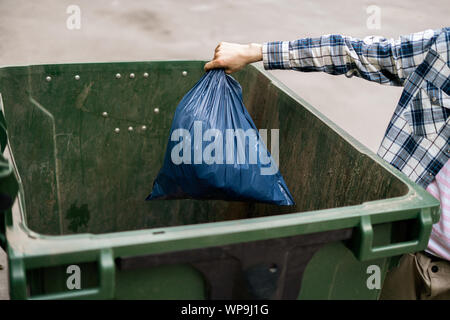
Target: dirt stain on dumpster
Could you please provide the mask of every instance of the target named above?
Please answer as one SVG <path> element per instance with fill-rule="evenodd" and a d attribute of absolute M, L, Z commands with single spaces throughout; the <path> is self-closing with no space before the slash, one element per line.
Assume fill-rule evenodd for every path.
<path fill-rule="evenodd" d="M 91 88 L 93 84 L 93 82 L 90 82 L 89 85 L 85 85 L 83 89 L 77 97 L 75 102 L 75 106 L 76 108 L 86 112 L 89 112 L 89 110 L 85 108 L 84 103 L 91 90 Z"/>
<path fill-rule="evenodd" d="M 88 226 L 88 223 L 90 219 L 90 213 L 87 204 L 83 204 L 79 207 L 77 206 L 77 202 L 76 202 L 71 205 L 71 206 L 67 212 L 65 218 L 70 221 L 68 227 L 69 230 L 73 232 L 78 232 L 79 228 L 86 227 Z"/>

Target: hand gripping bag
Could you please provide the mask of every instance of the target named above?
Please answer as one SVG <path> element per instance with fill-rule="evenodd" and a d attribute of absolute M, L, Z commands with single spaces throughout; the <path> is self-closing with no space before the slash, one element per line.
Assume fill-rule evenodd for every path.
<path fill-rule="evenodd" d="M 163 199 L 199 199 L 243 201 L 252 201 L 283 205 L 293 205 L 294 201 L 272 157 L 268 152 L 255 126 L 242 101 L 242 90 L 238 82 L 231 75 L 226 75 L 222 68 L 208 71 L 183 98 L 177 107 L 173 119 L 163 165 L 153 184 L 153 190 L 146 200 Z"/>

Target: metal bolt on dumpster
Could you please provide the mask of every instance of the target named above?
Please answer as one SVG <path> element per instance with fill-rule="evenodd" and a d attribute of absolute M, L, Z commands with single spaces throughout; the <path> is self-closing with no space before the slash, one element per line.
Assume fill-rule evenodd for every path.
<path fill-rule="evenodd" d="M 279 129 L 280 170 L 296 202 L 296 206 L 286 207 L 255 203 L 192 200 L 144 201 L 163 160 L 173 113 L 179 101 L 203 74 L 203 61 L 155 61 L 147 62 L 44 65 L 0 68 L 0 90 L 1 96 L 0 139 L 2 154 L 0 170 L 0 192 L 2 203 L 0 218 L 0 241 L 8 256 L 11 299 L 351 299 L 377 299 L 381 290 L 367 285 L 369 267 L 375 265 L 380 268 L 382 278 L 401 254 L 426 248 L 432 225 L 439 220 L 439 202 L 350 136 L 315 109 L 258 66 L 249 66 L 234 75 L 243 87 L 244 102 L 258 128 Z M 79 271 L 80 289 L 68 284 L 73 270 Z M 119 134 L 120 128 L 141 128 L 138 134 Z M 120 79 L 122 75 L 145 75 Z M 73 74 L 83 75 L 73 82 Z"/>

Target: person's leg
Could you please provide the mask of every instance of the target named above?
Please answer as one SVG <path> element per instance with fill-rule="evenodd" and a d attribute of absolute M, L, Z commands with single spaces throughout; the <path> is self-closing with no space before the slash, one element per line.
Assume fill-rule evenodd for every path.
<path fill-rule="evenodd" d="M 427 258 L 426 256 L 418 258 L 417 254 L 406 254 L 401 257 L 397 267 L 395 267 L 387 273 L 383 286 L 380 299 L 387 300 L 415 300 L 421 298 L 421 293 L 426 291 L 429 286 L 424 278 L 424 274 L 423 270 L 427 268 Z"/>
<path fill-rule="evenodd" d="M 450 262 L 445 260 L 440 259 L 432 260 L 428 269 L 428 274 L 430 278 L 431 282 L 431 295 L 423 299 L 444 300 L 450 300 Z"/>
<path fill-rule="evenodd" d="M 384 282 L 380 299 L 393 300 L 413 300 L 418 299 L 422 300 L 431 299 L 450 299 L 450 262 L 438 258 L 423 252 L 419 252 L 414 254 L 406 254 L 400 260 L 398 266 L 389 271 Z"/>

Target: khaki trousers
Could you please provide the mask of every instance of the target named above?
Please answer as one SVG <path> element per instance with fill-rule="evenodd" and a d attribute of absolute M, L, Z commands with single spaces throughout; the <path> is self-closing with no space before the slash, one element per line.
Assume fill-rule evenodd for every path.
<path fill-rule="evenodd" d="M 389 271 L 384 282 L 380 299 L 393 300 L 450 300 L 450 262 L 445 260 L 440 259 L 423 252 L 418 252 L 413 254 L 406 254 L 401 257 L 398 266 Z"/>

